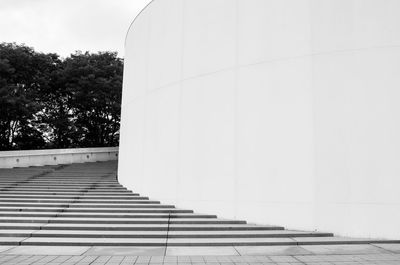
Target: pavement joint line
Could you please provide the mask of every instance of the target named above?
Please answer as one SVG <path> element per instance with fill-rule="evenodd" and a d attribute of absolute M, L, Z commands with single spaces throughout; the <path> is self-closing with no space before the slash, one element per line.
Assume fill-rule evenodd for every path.
<path fill-rule="evenodd" d="M 81 256 L 84 256 L 87 252 L 93 248 L 94 247 L 88 247 L 87 250 L 82 253 L 81 252 Z"/>
<path fill-rule="evenodd" d="M 296 255 L 290 255 L 291 257 L 301 264 L 303 264 L 307 265 L 308 264 L 304 262 L 297 258 Z"/>
<path fill-rule="evenodd" d="M 382 250 L 387 251 L 392 254 L 399 254 L 397 253 L 396 252 L 389 249 L 386 249 L 382 247 L 377 245 L 377 243 L 370 243 L 369 245 L 373 246 L 374 247 L 378 248 Z"/>
<path fill-rule="evenodd" d="M 28 239 L 32 237 L 30 236 L 28 237 L 26 237 L 22 240 L 18 242 L 18 246 L 22 246 L 22 242 L 23 242 Z"/>
<path fill-rule="evenodd" d="M 92 264 L 98 259 L 99 259 L 100 256 L 98 256 L 89 263 L 88 264 L 88 265 Z M 105 262 L 104 264 L 106 264 Z M 107 260 L 107 262 L 108 262 L 108 261 Z"/>
<path fill-rule="evenodd" d="M 237 252 L 239 256 L 242 256 L 240 252 L 237 250 L 236 246 L 232 245 L 234 246 L 232 246 L 236 252 L 236 254 Z"/>
<path fill-rule="evenodd" d="M 170 227 L 170 220 L 171 214 L 169 211 L 168 216 L 167 227 L 166 240 L 164 252 L 164 256 L 165 258 L 166 254 L 168 246 L 169 233 Z"/>

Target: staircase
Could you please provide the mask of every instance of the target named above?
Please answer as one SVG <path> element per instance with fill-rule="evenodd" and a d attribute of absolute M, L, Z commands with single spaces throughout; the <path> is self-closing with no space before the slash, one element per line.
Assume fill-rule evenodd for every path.
<path fill-rule="evenodd" d="M 240 220 L 223 220 L 214 215 L 195 213 L 191 210 L 179 209 L 172 205 L 166 205 L 128 190 L 117 182 L 116 175 L 117 161 L 91 163 L 7 169 L 0 169 L 0 245 L 38 245 L 61 246 L 225 246 L 256 245 L 287 245 L 320 244 L 365 243 L 376 242 L 370 240 L 338 238 L 329 233 L 310 232 L 285 230 L 281 226 L 252 225 Z"/>

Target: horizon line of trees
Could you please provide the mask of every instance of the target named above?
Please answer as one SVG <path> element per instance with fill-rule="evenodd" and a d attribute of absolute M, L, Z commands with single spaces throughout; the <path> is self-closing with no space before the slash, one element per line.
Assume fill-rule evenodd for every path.
<path fill-rule="evenodd" d="M 119 146 L 120 115 L 121 107 L 123 64 L 123 59 L 117 57 L 117 52 L 103 52 L 93 53 L 77 51 L 66 58 L 61 58 L 58 54 L 36 52 L 34 49 L 23 44 L 9 43 L 0 43 L 0 150 L 15 150 L 59 148 Z"/>

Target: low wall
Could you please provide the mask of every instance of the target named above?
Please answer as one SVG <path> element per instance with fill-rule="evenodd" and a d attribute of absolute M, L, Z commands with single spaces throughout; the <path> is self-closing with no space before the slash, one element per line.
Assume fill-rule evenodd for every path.
<path fill-rule="evenodd" d="M 118 147 L 103 147 L 99 148 L 82 148 L 60 149 L 31 150 L 11 151 L 6 151 L 0 152 L 0 168 L 25 167 L 33 166 L 52 165 L 62 164 L 79 163 L 114 160 L 118 160 Z"/>

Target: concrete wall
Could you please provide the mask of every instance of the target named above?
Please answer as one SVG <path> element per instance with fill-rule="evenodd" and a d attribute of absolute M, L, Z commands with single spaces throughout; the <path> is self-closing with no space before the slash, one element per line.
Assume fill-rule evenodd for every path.
<path fill-rule="evenodd" d="M 13 151 L 0 151 L 0 168 L 25 167 L 34 166 L 51 165 L 77 163 L 117 160 L 118 158 L 118 147 L 103 147 L 99 148 L 82 148 L 60 149 L 31 150 Z"/>
<path fill-rule="evenodd" d="M 400 238 L 400 61 L 400 0 L 154 0 L 133 22 L 127 36 L 124 80 L 119 178 L 123 184 L 134 190 L 161 200 L 206 213 L 216 213 L 223 217 L 243 219 L 256 223 L 285 225 L 289 228 L 329 231 L 349 236 Z"/>

